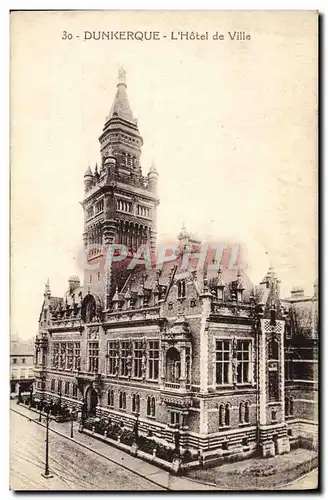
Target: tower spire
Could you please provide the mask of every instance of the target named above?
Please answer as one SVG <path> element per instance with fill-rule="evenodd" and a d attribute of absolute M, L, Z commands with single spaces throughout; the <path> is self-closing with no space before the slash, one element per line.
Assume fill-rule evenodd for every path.
<path fill-rule="evenodd" d="M 50 285 L 49 278 L 48 278 L 46 283 L 45 286 L 44 296 L 49 296 L 50 298 L 51 294 Z"/>
<path fill-rule="evenodd" d="M 118 81 L 117 86 L 121 85 L 125 85 L 126 88 L 126 74 L 127 74 L 122 65 L 119 69 L 118 74 Z"/>
<path fill-rule="evenodd" d="M 106 121 L 110 120 L 112 118 L 119 117 L 126 121 L 136 124 L 137 120 L 133 116 L 131 108 L 128 99 L 126 89 L 127 89 L 126 78 L 126 70 L 121 66 L 118 72 L 117 89 L 112 107 Z"/>

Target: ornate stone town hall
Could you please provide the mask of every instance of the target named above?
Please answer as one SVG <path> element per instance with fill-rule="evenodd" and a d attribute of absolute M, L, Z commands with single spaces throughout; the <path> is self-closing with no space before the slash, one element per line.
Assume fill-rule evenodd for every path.
<path fill-rule="evenodd" d="M 127 99 L 125 73 L 121 69 L 114 101 L 100 137 L 101 164 L 92 171 L 89 167 L 84 175 L 85 196 L 82 204 L 85 216 L 83 241 L 88 260 L 82 283 L 77 275 L 70 277 L 64 297 L 53 297 L 48 282 L 45 289 L 36 342 L 36 396 L 44 400 L 61 401 L 70 407 L 84 409 L 85 418 L 105 417 L 131 430 L 138 419 L 139 434 L 150 435 L 173 447 L 178 429 L 181 449 L 200 452 L 205 461 L 218 456 L 248 456 L 256 450 L 266 456 L 288 452 L 292 444 L 316 447 L 317 425 L 316 403 L 317 357 L 317 294 L 306 298 L 301 290 L 294 290 L 289 299 L 280 299 L 279 281 L 271 268 L 258 286 L 253 286 L 245 274 L 224 264 L 214 270 L 206 267 L 196 268 L 191 260 L 187 269 L 180 269 L 184 252 L 196 250 L 199 244 L 184 228 L 179 235 L 176 260 L 165 263 L 161 270 L 140 265 L 132 271 L 126 268 L 141 243 L 148 243 L 154 252 L 156 244 L 156 222 L 158 173 L 153 165 L 144 177 L 140 162 L 143 140 Z M 129 253 L 125 261 L 103 265 L 112 243 L 126 244 Z"/>

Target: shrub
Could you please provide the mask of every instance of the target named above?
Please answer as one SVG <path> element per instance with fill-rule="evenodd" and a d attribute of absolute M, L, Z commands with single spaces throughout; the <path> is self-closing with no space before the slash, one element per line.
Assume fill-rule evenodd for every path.
<path fill-rule="evenodd" d="M 117 424 L 112 424 L 114 425 L 109 425 L 107 431 L 107 436 L 112 439 L 115 440 L 117 440 L 118 436 L 121 435 L 122 431 L 120 426 Z"/>
<path fill-rule="evenodd" d="M 155 441 L 146 437 L 142 436 L 139 436 L 138 443 L 140 449 L 146 453 L 151 454 L 153 453 L 153 450 L 156 445 Z"/>
<path fill-rule="evenodd" d="M 104 433 L 107 428 L 107 423 L 106 419 L 100 419 L 100 420 L 95 422 L 95 431 L 96 433 L 104 435 Z"/>
<path fill-rule="evenodd" d="M 187 463 L 192 461 L 193 459 L 193 457 L 190 451 L 191 450 L 186 449 L 183 454 L 182 457 L 182 459 L 183 463 Z"/>
<path fill-rule="evenodd" d="M 174 450 L 171 448 L 169 448 L 162 444 L 157 444 L 156 456 L 161 459 L 168 462 L 172 462 L 175 454 Z"/>
<path fill-rule="evenodd" d="M 127 430 L 123 430 L 122 434 L 121 435 L 121 442 L 127 445 L 131 446 L 135 441 L 135 435 L 133 431 Z"/>
<path fill-rule="evenodd" d="M 84 427 L 88 430 L 91 430 L 92 432 L 93 425 L 94 424 L 90 421 L 86 420 L 84 423 Z"/>

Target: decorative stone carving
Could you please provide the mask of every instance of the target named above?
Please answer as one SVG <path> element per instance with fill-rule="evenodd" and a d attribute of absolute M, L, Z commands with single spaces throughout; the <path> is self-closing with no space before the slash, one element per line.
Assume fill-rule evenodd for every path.
<path fill-rule="evenodd" d="M 99 326 L 97 325 L 98 326 L 93 326 L 88 328 L 88 339 L 91 340 L 98 340 L 99 338 Z"/>

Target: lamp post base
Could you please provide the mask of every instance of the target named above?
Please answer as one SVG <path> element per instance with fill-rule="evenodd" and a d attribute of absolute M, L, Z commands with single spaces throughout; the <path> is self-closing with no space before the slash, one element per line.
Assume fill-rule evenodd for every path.
<path fill-rule="evenodd" d="M 52 474 L 48 473 L 49 474 L 42 473 L 41 474 L 44 478 L 49 479 L 54 477 Z"/>

